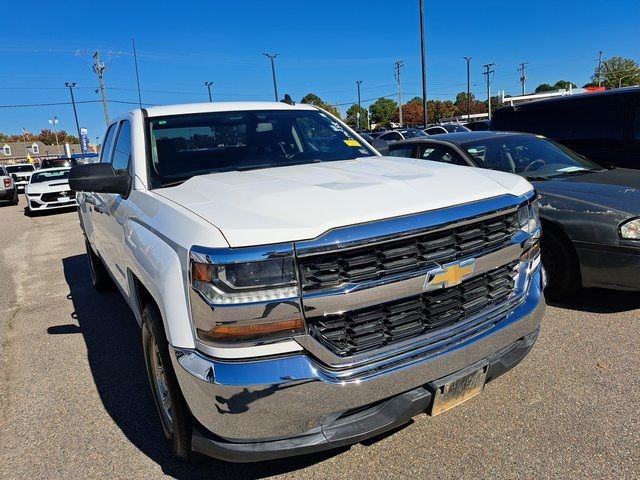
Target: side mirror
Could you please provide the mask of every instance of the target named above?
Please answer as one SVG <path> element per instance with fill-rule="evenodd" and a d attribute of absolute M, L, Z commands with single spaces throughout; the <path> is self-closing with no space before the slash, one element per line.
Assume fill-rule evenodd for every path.
<path fill-rule="evenodd" d="M 389 149 L 388 144 L 385 140 L 377 139 L 378 138 L 374 139 L 371 145 L 382 155 L 389 155 L 390 150 Z"/>
<path fill-rule="evenodd" d="M 127 175 L 116 175 L 112 165 L 108 163 L 96 163 L 74 166 L 71 170 L 69 176 L 69 184 L 71 189 L 75 191 L 118 194 L 127 197 L 130 192 L 132 184 L 131 176 Z"/>

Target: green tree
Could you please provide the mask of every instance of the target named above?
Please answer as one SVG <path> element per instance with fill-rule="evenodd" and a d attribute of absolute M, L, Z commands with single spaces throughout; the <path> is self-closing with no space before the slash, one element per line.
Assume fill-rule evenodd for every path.
<path fill-rule="evenodd" d="M 563 89 L 568 90 L 572 88 L 577 88 L 577 85 L 571 82 L 564 80 L 560 80 L 555 83 L 555 87 L 558 89 Z"/>
<path fill-rule="evenodd" d="M 389 127 L 394 113 L 397 113 L 398 105 L 394 100 L 387 98 L 381 97 L 369 107 L 371 122 L 385 127 Z"/>
<path fill-rule="evenodd" d="M 616 56 L 608 59 L 603 62 L 600 71 L 597 66 L 592 77 L 592 81 L 597 85 L 600 79 L 606 88 L 615 88 L 636 85 L 640 82 L 640 67 L 636 61 L 632 59 Z"/>
<path fill-rule="evenodd" d="M 538 85 L 535 90 L 535 93 L 540 93 L 549 92 L 555 90 L 555 87 L 547 83 L 543 83 L 543 84 Z"/>
<path fill-rule="evenodd" d="M 349 126 L 356 127 L 357 125 L 357 113 L 360 112 L 360 129 L 367 129 L 368 125 L 368 116 L 369 112 L 363 107 L 357 104 L 353 104 L 346 112 L 347 117 L 345 121 Z"/>
<path fill-rule="evenodd" d="M 311 104 L 323 109 L 335 116 L 340 118 L 340 114 L 337 108 L 330 104 L 325 102 L 317 95 L 313 93 L 309 93 L 302 98 L 300 102 L 306 104 Z"/>

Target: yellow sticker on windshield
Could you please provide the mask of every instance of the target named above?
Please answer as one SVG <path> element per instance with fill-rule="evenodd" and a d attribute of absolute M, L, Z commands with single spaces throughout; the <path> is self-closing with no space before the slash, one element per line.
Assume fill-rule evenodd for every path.
<path fill-rule="evenodd" d="M 346 145 L 352 147 L 360 147 L 361 145 L 357 140 L 353 139 L 345 139 L 343 140 Z"/>

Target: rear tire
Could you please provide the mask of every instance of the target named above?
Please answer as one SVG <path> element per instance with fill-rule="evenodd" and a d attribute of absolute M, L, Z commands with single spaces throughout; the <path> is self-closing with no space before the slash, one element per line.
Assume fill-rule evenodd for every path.
<path fill-rule="evenodd" d="M 577 256 L 569 240 L 554 229 L 544 226 L 542 237 L 542 262 L 548 275 L 548 284 L 545 290 L 545 297 L 549 300 L 556 301 L 576 293 L 581 287 L 581 278 Z"/>
<path fill-rule="evenodd" d="M 19 201 L 19 196 L 17 192 L 17 190 L 14 195 L 14 197 L 11 202 L 12 205 L 18 205 Z"/>
<path fill-rule="evenodd" d="M 85 238 L 85 244 L 88 261 L 92 283 L 94 289 L 100 292 L 104 292 L 112 290 L 114 287 L 113 281 L 100 257 L 94 252 L 89 243 Z"/>
<path fill-rule="evenodd" d="M 144 308 L 142 315 L 142 339 L 145 361 L 152 394 L 159 415 L 163 433 L 174 455 L 182 460 L 189 461 L 193 459 L 193 453 L 191 449 L 191 441 L 193 429 L 193 420 L 181 391 L 173 368 L 168 348 L 168 343 L 160 314 L 156 306 L 152 302 Z"/>

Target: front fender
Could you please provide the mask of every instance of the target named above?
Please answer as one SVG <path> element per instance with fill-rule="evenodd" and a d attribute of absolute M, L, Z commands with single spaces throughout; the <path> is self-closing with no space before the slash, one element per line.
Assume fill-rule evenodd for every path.
<path fill-rule="evenodd" d="M 158 305 L 163 321 L 167 338 L 171 345 L 195 348 L 194 338 L 190 316 L 190 308 L 187 289 L 188 282 L 187 267 L 188 253 L 147 226 L 131 220 L 125 226 L 125 255 L 128 260 L 128 279 L 131 292 L 137 292 L 136 279 L 147 289 Z M 141 324 L 141 306 L 136 306 L 134 310 L 137 320 Z"/>

